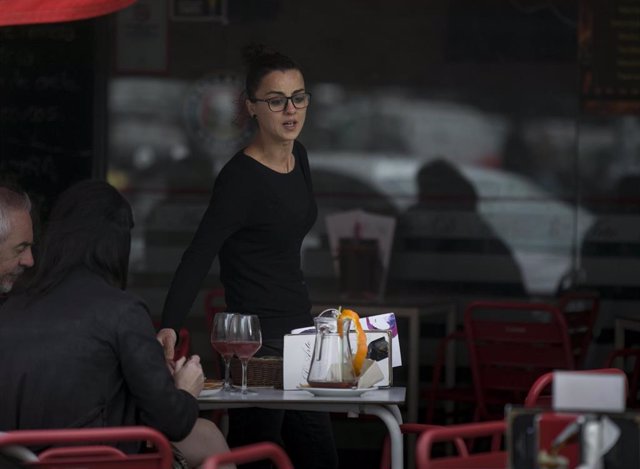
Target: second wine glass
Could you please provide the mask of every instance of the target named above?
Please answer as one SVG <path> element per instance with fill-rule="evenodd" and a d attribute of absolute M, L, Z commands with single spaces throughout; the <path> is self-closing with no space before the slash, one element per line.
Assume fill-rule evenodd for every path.
<path fill-rule="evenodd" d="M 233 351 L 240 360 L 242 365 L 242 379 L 241 394 L 248 394 L 247 381 L 247 367 L 249 359 L 260 349 L 262 342 L 260 324 L 258 316 L 254 315 L 249 315 L 237 314 L 231 319 L 229 337 L 231 346 Z"/>
<path fill-rule="evenodd" d="M 229 392 L 238 391 L 231 385 L 230 376 L 230 364 L 234 351 L 230 343 L 230 338 L 231 324 L 233 317 L 237 314 L 228 312 L 220 312 L 215 314 L 211 332 L 211 345 L 220 355 L 223 359 L 225 366 L 224 382 L 222 391 Z"/>

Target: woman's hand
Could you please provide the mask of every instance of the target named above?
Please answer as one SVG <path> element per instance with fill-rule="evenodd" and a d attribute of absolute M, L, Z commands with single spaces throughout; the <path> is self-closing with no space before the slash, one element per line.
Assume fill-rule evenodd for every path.
<path fill-rule="evenodd" d="M 205 378 L 202 367 L 200 363 L 200 359 L 198 355 L 193 355 L 187 360 L 182 359 L 177 362 L 174 374 L 174 380 L 177 388 L 185 390 L 195 397 L 199 395 L 203 388 Z"/>
<path fill-rule="evenodd" d="M 177 340 L 177 336 L 175 331 L 171 328 L 164 328 L 159 330 L 156 337 L 162 346 L 164 351 L 165 358 L 168 362 L 173 360 L 175 353 L 175 347 Z"/>

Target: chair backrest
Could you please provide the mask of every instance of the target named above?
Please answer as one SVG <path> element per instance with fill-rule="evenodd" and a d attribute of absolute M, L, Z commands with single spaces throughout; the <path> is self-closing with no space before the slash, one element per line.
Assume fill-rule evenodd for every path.
<path fill-rule="evenodd" d="M 175 350 L 174 360 L 177 360 L 183 357 L 188 357 L 190 352 L 190 335 L 188 329 L 184 328 L 179 328 L 179 336 L 177 346 Z"/>
<path fill-rule="evenodd" d="M 534 380 L 543 373 L 558 369 L 574 369 L 574 363 L 566 326 L 563 316 L 559 309 L 553 305 L 542 303 L 490 301 L 477 301 L 468 305 L 465 311 L 464 320 L 471 368 L 477 400 L 477 418 L 483 420 L 503 416 L 504 405 L 508 403 L 522 403 Z M 496 406 L 498 410 L 491 409 L 490 405 Z"/>
<path fill-rule="evenodd" d="M 411 434 L 416 435 L 435 428 L 443 428 L 443 426 L 418 423 L 405 423 L 400 425 L 401 434 Z M 390 436 L 387 432 L 384 439 L 382 448 L 379 469 L 391 469 L 391 457 Z M 468 449 L 463 439 L 459 438 L 452 439 L 452 441 L 459 455 L 463 456 L 468 454 Z"/>
<path fill-rule="evenodd" d="M 447 356 L 452 347 L 457 355 L 457 342 L 461 341 L 466 347 L 466 336 L 463 330 L 457 330 L 450 333 L 441 339 L 437 347 L 433 368 L 431 384 L 430 388 L 425 392 L 427 400 L 426 422 L 430 423 L 434 421 L 437 400 L 448 401 L 459 401 L 472 402 L 475 398 L 472 387 L 465 384 L 455 387 L 441 386 L 442 371 L 446 368 Z"/>
<path fill-rule="evenodd" d="M 525 407 L 536 407 L 551 408 L 551 397 L 549 388 L 553 381 L 554 373 L 551 371 L 540 376 L 532 385 L 525 399 L 524 403 Z M 615 368 L 600 368 L 602 369 L 580 370 L 576 370 L 577 373 L 588 373 L 611 374 L 621 375 L 624 376 L 626 385 L 626 392 L 628 396 L 629 389 L 627 379 L 625 374 L 622 370 Z"/>
<path fill-rule="evenodd" d="M 269 459 L 275 464 L 277 469 L 294 469 L 291 461 L 283 449 L 274 443 L 268 442 L 258 443 L 234 448 L 227 452 L 214 455 L 208 458 L 203 465 L 201 469 L 217 469 L 226 464 L 231 463 L 242 464 L 265 459 Z"/>
<path fill-rule="evenodd" d="M 190 352 L 190 335 L 188 329 L 184 328 L 179 328 L 178 334 L 178 338 L 177 345 L 174 352 L 174 362 L 183 357 L 188 357 Z M 160 321 L 154 321 L 154 325 L 156 329 L 160 327 Z"/>
<path fill-rule="evenodd" d="M 53 446 L 39 453 L 37 461 L 23 463 L 25 468 L 52 469 L 71 469 L 75 468 L 96 469 L 171 469 L 173 456 L 170 444 L 164 435 L 151 428 L 139 426 L 140 427 L 121 427 L 74 429 L 22 430 L 11 431 L 0 435 L 0 447 L 19 445 L 26 446 Z M 156 451 L 141 454 L 127 454 L 114 447 L 106 444 L 127 441 L 150 442 Z"/>
<path fill-rule="evenodd" d="M 561 296 L 558 301 L 558 307 L 564 315 L 571 344 L 575 367 L 578 369 L 583 367 L 587 352 L 592 340 L 593 334 L 593 328 L 598 316 L 600 301 L 598 292 L 584 291 L 568 291 Z"/>
<path fill-rule="evenodd" d="M 222 312 L 226 310 L 225 301 L 225 295 L 223 287 L 216 287 L 209 290 L 206 295 L 204 301 L 206 328 L 208 338 L 210 337 L 212 329 L 214 317 L 218 312 Z M 211 346 L 213 357 L 213 372 L 212 377 L 219 379 L 223 379 L 224 377 L 221 365 L 221 358 L 218 352 Z"/>
<path fill-rule="evenodd" d="M 451 441 L 458 439 L 469 439 L 473 438 L 503 436 L 506 430 L 506 421 L 496 421 L 451 425 L 439 428 L 430 429 L 422 433 L 418 438 L 416 445 L 416 469 L 426 469 L 465 468 L 502 469 L 507 467 L 507 455 L 505 451 L 498 450 L 480 453 L 462 452 L 456 456 L 438 457 L 433 459 L 432 454 L 433 445 L 438 442 Z"/>
<path fill-rule="evenodd" d="M 207 331 L 211 331 L 215 314 L 225 311 L 225 295 L 223 287 L 214 287 L 207 292 L 204 301 L 204 306 L 207 330 Z"/>

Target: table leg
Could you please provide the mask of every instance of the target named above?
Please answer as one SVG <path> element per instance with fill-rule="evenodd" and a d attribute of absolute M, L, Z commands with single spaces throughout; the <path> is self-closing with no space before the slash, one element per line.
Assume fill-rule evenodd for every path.
<path fill-rule="evenodd" d="M 398 424 L 402 424 L 403 420 L 402 415 L 397 405 L 391 405 L 390 406 L 386 406 L 385 408 L 390 411 L 398 423 Z"/>
<path fill-rule="evenodd" d="M 402 419 L 399 410 L 396 406 L 386 406 L 364 405 L 363 410 L 364 414 L 374 415 L 381 419 L 386 426 L 389 433 L 391 452 L 391 469 L 404 469 L 403 441 L 400 426 Z"/>

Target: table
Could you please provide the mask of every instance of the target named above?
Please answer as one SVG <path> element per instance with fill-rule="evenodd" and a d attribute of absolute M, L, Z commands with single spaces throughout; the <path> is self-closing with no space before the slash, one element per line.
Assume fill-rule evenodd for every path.
<path fill-rule="evenodd" d="M 407 421 L 412 422 L 418 422 L 419 383 L 420 321 L 425 317 L 437 315 L 445 315 L 446 336 L 455 331 L 457 322 L 457 302 L 453 300 L 416 300 L 406 299 L 395 301 L 386 300 L 382 303 L 355 299 L 350 299 L 342 302 L 354 308 L 359 315 L 363 317 L 392 312 L 399 318 L 407 318 L 409 323 L 408 331 L 399 330 L 400 337 L 406 333 L 408 337 L 408 349 L 407 410 Z M 445 371 L 445 381 L 447 388 L 455 385 L 455 343 L 450 343 L 446 354 Z M 312 314 L 316 315 L 328 308 L 336 308 L 338 303 L 332 303 L 328 302 L 317 303 L 312 306 Z"/>
<path fill-rule="evenodd" d="M 254 394 L 243 395 L 239 393 L 228 393 L 218 392 L 212 395 L 199 397 L 198 400 L 201 410 L 259 407 L 269 409 L 276 409 L 310 411 L 338 412 L 353 415 L 361 414 L 374 415 L 381 419 L 388 429 L 391 443 L 391 457 L 392 469 L 403 469 L 403 440 L 400 428 L 402 418 L 398 406 L 405 403 L 405 387 L 393 387 L 367 392 L 357 397 L 317 397 L 306 391 L 300 390 L 286 391 L 267 388 L 256 388 Z"/>

